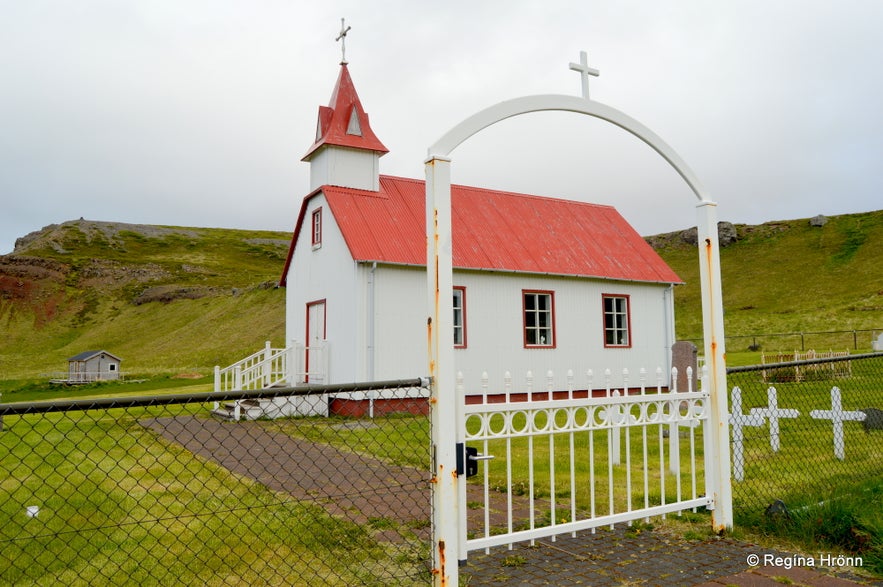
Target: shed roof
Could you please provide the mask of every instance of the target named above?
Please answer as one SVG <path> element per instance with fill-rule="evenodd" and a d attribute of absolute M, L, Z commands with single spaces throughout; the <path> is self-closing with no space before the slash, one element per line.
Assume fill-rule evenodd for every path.
<path fill-rule="evenodd" d="M 453 263 L 455 268 L 559 275 L 660 283 L 680 283 L 681 279 L 615 209 L 610 206 L 456 185 L 451 187 L 453 234 Z M 425 203 L 425 181 L 381 175 L 379 192 L 326 185 L 306 197 L 303 201 L 280 284 L 284 286 L 309 201 L 322 192 L 355 261 L 426 266 Z"/>
<path fill-rule="evenodd" d="M 85 351 L 67 359 L 69 362 L 76 361 L 85 361 L 103 353 L 116 360 L 121 362 L 121 359 L 113 354 L 103 350 L 88 350 L 90 351 Z"/>

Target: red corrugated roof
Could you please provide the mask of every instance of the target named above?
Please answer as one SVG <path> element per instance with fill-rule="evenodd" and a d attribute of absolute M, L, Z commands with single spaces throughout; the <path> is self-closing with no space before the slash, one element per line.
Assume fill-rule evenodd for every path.
<path fill-rule="evenodd" d="M 456 268 L 550 274 L 645 282 L 680 283 L 679 277 L 613 207 L 551 198 L 454 185 L 452 189 L 453 263 Z M 380 175 L 380 192 L 375 192 L 325 185 L 304 199 L 281 282 L 283 286 L 309 199 L 320 192 L 324 193 L 333 216 L 343 234 L 352 257 L 357 261 L 425 266 L 425 182 Z"/>
<path fill-rule="evenodd" d="M 345 63 L 342 63 L 338 79 L 327 107 L 320 106 L 318 116 L 316 140 L 302 160 L 308 161 L 314 152 L 323 145 L 331 145 L 370 150 L 382 153 L 389 151 L 376 136 L 370 126 L 367 113 L 365 113 Z"/>

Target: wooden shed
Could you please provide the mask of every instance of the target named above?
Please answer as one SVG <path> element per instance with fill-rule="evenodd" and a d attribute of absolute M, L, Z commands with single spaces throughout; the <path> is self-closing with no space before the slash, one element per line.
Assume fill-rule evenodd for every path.
<path fill-rule="evenodd" d="M 104 350 L 90 350 L 78 354 L 68 359 L 68 383 L 85 383 L 99 381 L 116 380 L 120 378 L 120 358 Z"/>

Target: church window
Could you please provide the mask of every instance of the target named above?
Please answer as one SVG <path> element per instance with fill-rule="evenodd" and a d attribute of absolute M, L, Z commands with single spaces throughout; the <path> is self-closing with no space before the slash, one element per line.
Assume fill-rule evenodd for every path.
<path fill-rule="evenodd" d="M 311 243 L 313 248 L 320 248 L 322 241 L 322 208 L 319 208 L 312 212 L 312 236 Z"/>
<path fill-rule="evenodd" d="M 604 333 L 604 347 L 630 347 L 630 311 L 629 296 L 625 295 L 603 295 Z"/>
<path fill-rule="evenodd" d="M 465 304 L 465 287 L 459 286 L 455 286 L 453 290 L 453 308 L 454 344 L 455 348 L 466 348 L 466 327 Z"/>
<path fill-rule="evenodd" d="M 347 130 L 347 134 L 352 135 L 358 136 L 362 136 L 362 132 L 357 110 L 354 106 L 349 119 Z"/>
<path fill-rule="evenodd" d="M 554 327 L 554 293 L 549 291 L 539 291 L 523 290 L 523 312 L 524 344 L 526 348 L 538 347 L 555 348 Z"/>

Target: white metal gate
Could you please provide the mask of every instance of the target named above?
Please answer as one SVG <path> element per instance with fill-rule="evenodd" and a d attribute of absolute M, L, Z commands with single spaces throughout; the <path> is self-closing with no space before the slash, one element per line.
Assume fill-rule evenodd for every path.
<path fill-rule="evenodd" d="M 687 509 L 712 506 L 710 477 L 705 475 L 704 456 L 712 454 L 704 445 L 708 438 L 704 432 L 710 409 L 707 391 L 669 391 L 659 382 L 648 390 L 643 383 L 629 395 L 610 389 L 592 394 L 569 391 L 567 398 L 541 401 L 512 401 L 508 392 L 501 396 L 482 395 L 482 403 L 464 406 L 467 472 L 475 474 L 461 493 L 461 543 L 467 551 L 547 537 L 658 516 Z"/>

